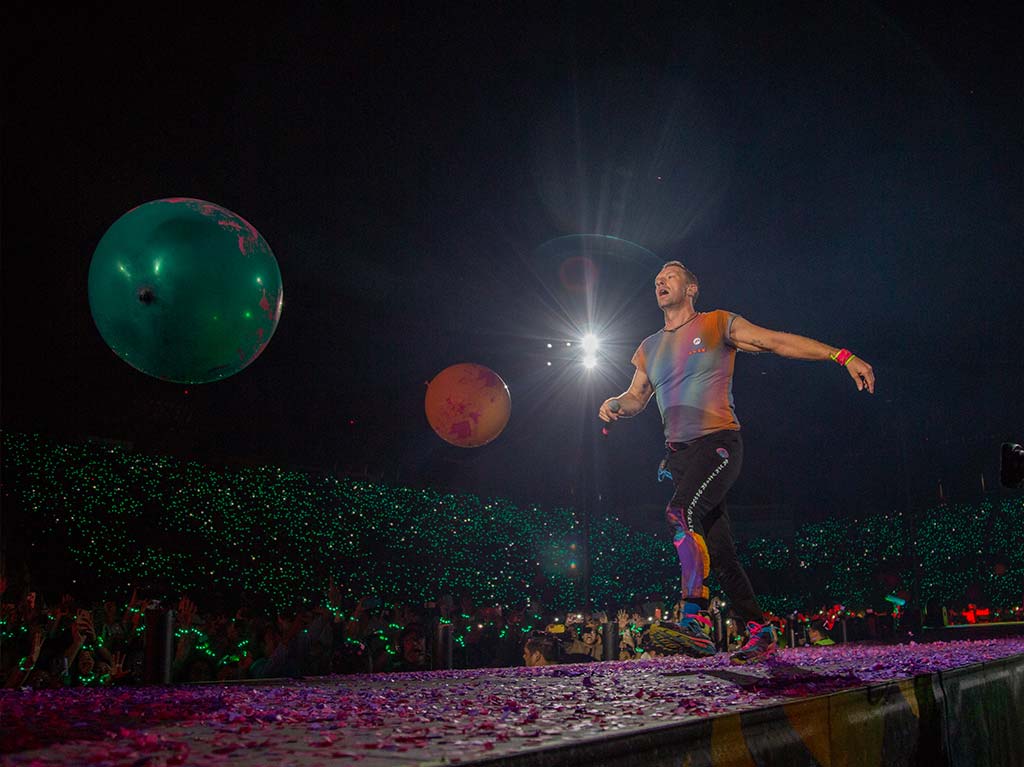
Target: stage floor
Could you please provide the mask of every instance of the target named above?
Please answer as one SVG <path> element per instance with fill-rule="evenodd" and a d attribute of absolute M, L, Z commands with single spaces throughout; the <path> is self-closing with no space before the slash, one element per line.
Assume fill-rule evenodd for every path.
<path fill-rule="evenodd" d="M 739 712 L 767 709 L 832 693 L 1024 656 L 1024 638 L 884 646 L 857 644 L 785 650 L 767 664 L 731 668 L 725 655 L 705 660 L 678 658 L 565 666 L 315 678 L 270 685 L 245 684 L 169 687 L 1 691 L 0 748 L 4 765 L 364 765 L 433 765 L 487 761 L 541 764 L 571 763 L 591 745 L 663 733 L 681 726 Z"/>

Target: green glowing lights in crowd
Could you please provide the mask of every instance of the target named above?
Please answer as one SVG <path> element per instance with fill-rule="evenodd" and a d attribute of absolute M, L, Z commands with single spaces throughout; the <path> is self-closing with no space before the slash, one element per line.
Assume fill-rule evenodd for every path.
<path fill-rule="evenodd" d="M 58 543 L 70 554 L 79 571 L 112 596 L 141 582 L 164 584 L 166 595 L 249 592 L 282 609 L 321 596 L 332 575 L 348 602 L 379 594 L 385 605 L 420 604 L 445 593 L 469 595 L 476 604 L 517 605 L 536 592 L 548 607 L 564 612 L 581 604 L 580 530 L 571 509 L 518 506 L 507 500 L 411 489 L 269 467 L 225 470 L 100 444 L 59 444 L 36 436 L 3 433 L 4 515 L 20 514 L 36 531 L 29 546 Z M 889 592 L 908 589 L 917 566 L 922 594 L 950 601 L 974 592 L 976 602 L 1000 606 L 1020 605 L 1019 585 L 1024 577 L 1024 498 L 927 509 L 911 526 L 902 514 L 873 514 L 857 520 L 834 519 L 801 527 L 791 541 L 756 539 L 739 546 L 740 561 L 750 570 L 764 607 L 779 615 L 837 602 L 851 606 L 877 606 Z M 626 605 L 648 595 L 671 597 L 678 589 L 678 563 L 667 537 L 638 531 L 613 516 L 591 522 L 591 596 L 595 606 Z"/>

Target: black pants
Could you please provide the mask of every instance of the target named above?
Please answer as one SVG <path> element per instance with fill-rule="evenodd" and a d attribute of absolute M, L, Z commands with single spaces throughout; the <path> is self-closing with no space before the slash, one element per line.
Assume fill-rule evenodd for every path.
<path fill-rule="evenodd" d="M 671 528 L 681 567 L 682 599 L 705 606 L 709 594 L 703 580 L 712 572 L 720 583 L 734 612 L 744 621 L 762 622 L 763 614 L 754 594 L 749 578 L 737 559 L 725 502 L 726 493 L 738 477 L 742 465 L 743 447 L 739 431 L 724 430 L 707 435 L 692 442 L 670 444 L 667 465 L 672 474 L 675 491 L 666 511 L 667 520 Z"/>

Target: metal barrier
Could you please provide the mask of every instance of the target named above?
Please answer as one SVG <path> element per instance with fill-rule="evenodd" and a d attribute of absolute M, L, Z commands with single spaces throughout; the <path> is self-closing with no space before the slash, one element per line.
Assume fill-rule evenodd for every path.
<path fill-rule="evenodd" d="M 173 610 L 146 609 L 144 616 L 146 629 L 145 635 L 143 678 L 147 684 L 170 684 L 172 680 L 171 675 L 174 652 L 174 632 L 175 614 Z"/>
<path fill-rule="evenodd" d="M 435 639 L 433 648 L 432 669 L 437 670 L 441 669 L 448 670 L 453 669 L 453 637 L 451 624 L 438 622 L 435 631 Z"/>

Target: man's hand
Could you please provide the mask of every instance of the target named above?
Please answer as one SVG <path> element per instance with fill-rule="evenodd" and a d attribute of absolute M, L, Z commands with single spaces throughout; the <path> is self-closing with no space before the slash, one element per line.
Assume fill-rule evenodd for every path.
<path fill-rule="evenodd" d="M 622 416 L 621 404 L 617 404 L 612 410 L 612 403 L 619 403 L 619 398 L 613 398 L 606 399 L 599 408 L 598 416 L 600 420 L 610 423 L 615 421 Z"/>
<path fill-rule="evenodd" d="M 77 641 L 95 640 L 95 634 L 91 612 L 87 610 L 79 610 L 77 618 L 72 632 L 73 638 L 77 632 Z"/>
<path fill-rule="evenodd" d="M 124 665 L 126 657 L 122 651 L 121 653 L 113 653 L 112 657 L 110 674 L 111 680 L 115 682 L 127 676 L 130 676 L 131 672 L 124 669 Z"/>
<path fill-rule="evenodd" d="M 621 417 L 632 417 L 643 411 L 653 395 L 653 387 L 645 371 L 638 366 L 634 372 L 633 378 L 627 391 L 616 397 L 608 398 L 600 407 L 598 417 L 603 421 L 610 423 Z M 618 401 L 618 410 L 613 410 L 610 403 Z"/>
<path fill-rule="evenodd" d="M 863 391 L 866 387 L 869 393 L 874 393 L 874 387 L 875 379 L 872 366 L 858 357 L 854 356 L 850 358 L 845 367 L 855 382 L 859 391 Z"/>
<path fill-rule="evenodd" d="M 135 629 L 141 621 L 143 600 L 138 599 L 137 589 L 133 589 L 133 591 L 125 611 L 123 618 L 125 625 Z"/>
<path fill-rule="evenodd" d="M 178 623 L 183 628 L 187 628 L 191 627 L 196 611 L 196 606 L 187 596 L 183 596 L 180 600 L 178 606 Z"/>

